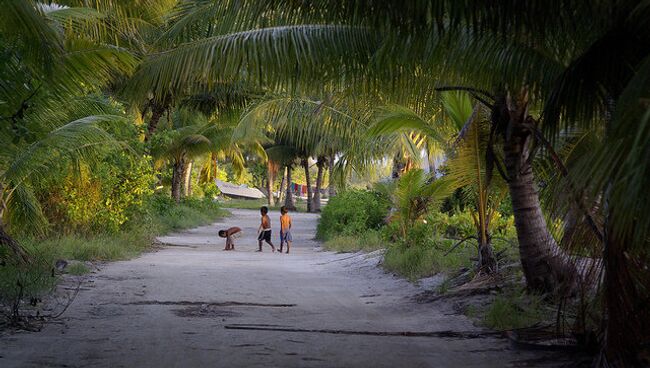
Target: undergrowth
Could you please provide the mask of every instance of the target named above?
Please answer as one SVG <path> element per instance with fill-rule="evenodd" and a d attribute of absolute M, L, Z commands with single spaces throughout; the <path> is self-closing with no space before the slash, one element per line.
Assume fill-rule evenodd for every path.
<path fill-rule="evenodd" d="M 428 239 L 425 243 L 415 246 L 404 243 L 395 244 L 389 247 L 385 255 L 383 265 L 385 269 L 405 277 L 412 281 L 425 277 L 431 276 L 441 272 L 447 272 L 456 270 L 463 267 L 470 267 L 472 262 L 471 257 L 475 255 L 475 250 L 471 247 L 460 248 L 446 254 L 456 242 L 449 239 Z"/>
<path fill-rule="evenodd" d="M 362 251 L 369 252 L 385 248 L 386 243 L 382 236 L 381 232 L 376 230 L 369 230 L 356 236 L 348 235 L 335 236 L 323 244 L 323 248 L 327 250 L 341 253 Z"/>
<path fill-rule="evenodd" d="M 523 289 L 512 289 L 507 292 L 497 295 L 493 301 L 487 308 L 484 313 L 482 322 L 486 326 L 492 329 L 499 330 L 509 330 L 533 326 L 550 317 L 544 313 L 546 306 L 544 300 L 541 296 L 526 293 Z"/>
<path fill-rule="evenodd" d="M 19 241 L 33 259 L 27 265 L 10 259 L 0 266 L 0 309 L 11 320 L 17 318 L 21 306 L 30 303 L 35 304 L 42 296 L 51 292 L 58 280 L 60 272 L 55 266 L 58 260 L 97 261 L 110 261 L 128 259 L 136 256 L 151 247 L 154 237 L 176 230 L 207 224 L 227 214 L 219 205 L 210 200 L 187 199 L 178 204 L 164 196 L 154 196 L 142 206 L 130 213 L 130 220 L 117 232 L 108 231 L 94 234 L 70 234 L 46 238 L 24 238 Z M 62 272 L 76 275 L 80 275 L 89 272 L 88 268 L 82 263 L 75 262 L 66 267 Z"/>

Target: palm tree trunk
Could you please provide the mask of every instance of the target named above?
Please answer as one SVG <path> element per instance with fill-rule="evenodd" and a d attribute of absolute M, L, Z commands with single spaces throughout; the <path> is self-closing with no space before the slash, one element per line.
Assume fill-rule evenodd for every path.
<path fill-rule="evenodd" d="M 479 244 L 478 264 L 479 270 L 487 274 L 490 274 L 498 271 L 498 264 L 495 256 L 493 250 L 491 243 L 491 238 L 489 235 L 485 239 L 479 235 Z"/>
<path fill-rule="evenodd" d="M 182 179 L 183 177 L 182 186 L 183 190 L 182 191 L 184 197 L 188 197 L 191 196 L 192 191 L 191 182 L 191 174 L 193 165 L 193 161 L 187 161 L 183 167 Z"/>
<path fill-rule="evenodd" d="M 436 173 L 436 167 L 435 160 L 432 156 L 431 152 L 428 149 L 427 152 L 427 160 L 428 168 L 430 175 L 434 176 Z"/>
<path fill-rule="evenodd" d="M 284 196 L 286 180 L 286 167 L 284 167 L 282 173 L 282 177 L 279 189 L 279 193 L 278 202 L 282 202 Z"/>
<path fill-rule="evenodd" d="M 297 210 L 296 209 L 293 196 L 292 187 L 292 166 L 288 164 L 287 169 L 287 185 L 285 202 L 285 206 L 288 210 L 293 211 Z"/>
<path fill-rule="evenodd" d="M 307 212 L 313 212 L 312 203 L 312 192 L 310 176 L 309 169 L 309 163 L 308 158 L 303 158 L 301 162 L 303 167 L 305 171 L 305 176 L 307 188 Z"/>
<path fill-rule="evenodd" d="M 316 184 L 315 182 L 316 189 L 313 195 L 313 203 L 312 208 L 314 212 L 321 212 L 321 190 L 324 172 L 324 167 L 326 163 L 326 158 L 321 156 L 317 158 L 317 163 L 316 163 L 318 171 L 317 170 Z"/>
<path fill-rule="evenodd" d="M 146 129 L 144 140 L 148 141 L 156 130 L 160 119 L 163 115 L 167 108 L 163 105 L 155 102 L 152 102 L 151 110 L 152 108 L 152 114 L 147 126 L 147 131 Z"/>
<path fill-rule="evenodd" d="M 273 172 L 272 162 L 270 160 L 268 161 L 267 162 L 267 180 L 266 187 L 269 207 L 275 206 L 274 205 L 273 186 L 274 177 Z"/>
<path fill-rule="evenodd" d="M 488 194 L 487 189 L 479 191 L 478 210 L 479 231 L 478 236 L 478 266 L 479 270 L 487 274 L 490 274 L 498 271 L 498 264 L 491 243 L 491 236 L 489 233 L 487 207 L 487 198 Z M 480 175 L 479 176 L 479 186 L 482 186 Z"/>
<path fill-rule="evenodd" d="M 333 175 L 335 159 L 334 155 L 329 156 L 328 175 L 328 197 L 330 198 L 334 196 L 335 196 L 335 189 Z"/>
<path fill-rule="evenodd" d="M 184 159 L 181 159 L 174 162 L 173 167 L 172 175 L 171 194 L 173 199 L 178 203 L 180 203 L 182 186 L 183 176 Z"/>
<path fill-rule="evenodd" d="M 529 158 L 531 142 L 533 138 L 532 132 L 526 126 L 531 124 L 532 118 L 524 113 L 527 109 L 527 102 L 524 98 L 519 106 L 506 106 L 505 99 L 494 108 L 502 110 L 493 113 L 494 123 L 501 127 L 508 127 L 502 129 L 505 139 L 503 147 L 504 153 L 504 160 L 517 232 L 522 267 L 529 289 L 545 293 L 566 293 L 573 290 L 575 286 L 577 273 L 576 267 L 559 247 L 549 231 L 541 209 L 538 193 L 535 186 L 533 173 Z"/>

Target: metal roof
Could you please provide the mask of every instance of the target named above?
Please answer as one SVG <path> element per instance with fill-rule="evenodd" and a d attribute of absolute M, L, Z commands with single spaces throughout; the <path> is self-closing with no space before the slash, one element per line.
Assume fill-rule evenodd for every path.
<path fill-rule="evenodd" d="M 251 188 L 244 184 L 240 185 L 235 184 L 215 179 L 215 183 L 223 195 L 233 196 L 246 198 L 257 199 L 264 198 L 266 197 L 261 191 L 256 188 Z"/>

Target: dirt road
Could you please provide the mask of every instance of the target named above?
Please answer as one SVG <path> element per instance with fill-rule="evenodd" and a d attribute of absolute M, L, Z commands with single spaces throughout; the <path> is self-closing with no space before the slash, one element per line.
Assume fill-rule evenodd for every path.
<path fill-rule="evenodd" d="M 417 304 L 410 298 L 422 290 L 375 267 L 378 258 L 361 254 L 336 254 L 320 251 L 314 237 L 317 215 L 294 214 L 294 247 L 292 255 L 271 253 L 268 246 L 263 253 L 256 253 L 255 233 L 259 217 L 257 211 L 233 210 L 233 216 L 220 223 L 161 238 L 162 242 L 173 245 L 128 261 L 110 263 L 97 272 L 85 276 L 81 291 L 66 313 L 37 333 L 23 332 L 0 336 L 0 367 L 256 367 L 481 367 L 534 366 L 535 355 L 510 350 L 506 341 L 496 338 L 472 338 L 471 334 L 480 331 L 462 316 L 442 312 L 429 304 Z M 237 241 L 235 253 L 221 251 L 224 241 L 216 236 L 217 229 L 234 225 L 242 227 L 246 235 Z M 457 336 L 439 331 L 463 332 L 466 336 Z M 274 229 L 278 226 L 278 216 L 272 214 Z M 398 336 L 406 331 L 416 333 L 412 336 Z M 274 230 L 274 242 L 279 235 Z"/>

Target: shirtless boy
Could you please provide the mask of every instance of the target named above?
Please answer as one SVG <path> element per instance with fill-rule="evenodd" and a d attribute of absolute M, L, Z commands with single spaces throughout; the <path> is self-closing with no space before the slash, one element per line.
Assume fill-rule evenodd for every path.
<path fill-rule="evenodd" d="M 231 227 L 229 228 L 224 230 L 220 230 L 217 234 L 221 237 L 226 238 L 226 244 L 224 249 L 222 250 L 227 251 L 234 250 L 234 239 L 239 237 L 240 235 L 241 237 L 241 228 L 237 227 Z"/>
<path fill-rule="evenodd" d="M 264 240 L 271 246 L 273 252 L 275 252 L 275 248 L 271 240 L 271 223 L 270 219 L 268 215 L 268 209 L 265 205 L 260 208 L 261 218 L 261 224 L 259 228 L 259 234 L 258 239 L 259 247 L 258 252 L 262 252 L 262 246 Z"/>
<path fill-rule="evenodd" d="M 281 226 L 280 237 L 280 241 L 281 241 L 279 250 L 281 254 L 282 252 L 284 243 L 286 243 L 287 247 L 286 253 L 289 254 L 290 248 L 292 241 L 292 236 L 290 231 L 292 226 L 292 222 L 291 218 L 288 214 L 288 209 L 283 205 L 280 210 L 281 214 L 280 219 Z"/>

